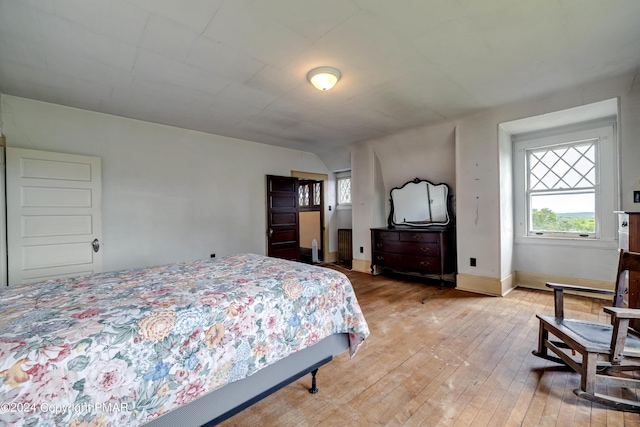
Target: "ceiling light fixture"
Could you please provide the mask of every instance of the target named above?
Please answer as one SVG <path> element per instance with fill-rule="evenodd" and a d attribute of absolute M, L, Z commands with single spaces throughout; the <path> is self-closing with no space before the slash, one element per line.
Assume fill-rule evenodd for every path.
<path fill-rule="evenodd" d="M 337 69 L 330 67 L 319 67 L 311 70 L 307 75 L 308 80 L 309 80 L 313 86 L 322 91 L 326 91 L 332 88 L 337 82 L 341 78 L 341 73 Z"/>

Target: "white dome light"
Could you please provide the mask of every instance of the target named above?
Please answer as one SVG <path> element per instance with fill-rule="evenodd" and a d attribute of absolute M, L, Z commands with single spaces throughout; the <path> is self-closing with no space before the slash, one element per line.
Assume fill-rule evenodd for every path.
<path fill-rule="evenodd" d="M 341 73 L 337 69 L 329 67 L 320 67 L 312 70 L 306 75 L 311 84 L 319 90 L 324 91 L 331 89 L 337 82 L 341 78 Z"/>

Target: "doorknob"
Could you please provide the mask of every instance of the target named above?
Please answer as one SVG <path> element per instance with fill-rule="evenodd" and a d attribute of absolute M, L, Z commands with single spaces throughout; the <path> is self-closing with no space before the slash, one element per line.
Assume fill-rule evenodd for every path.
<path fill-rule="evenodd" d="M 93 251 L 97 253 L 99 251 L 100 247 L 100 243 L 98 239 L 94 239 L 92 243 Z"/>
<path fill-rule="evenodd" d="M 270 236 L 268 237 L 272 237 L 273 233 L 273 229 L 269 228 L 267 232 L 267 234 Z"/>

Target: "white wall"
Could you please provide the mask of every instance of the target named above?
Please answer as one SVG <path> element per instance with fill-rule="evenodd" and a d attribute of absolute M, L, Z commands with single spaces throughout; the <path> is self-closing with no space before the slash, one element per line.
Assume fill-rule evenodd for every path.
<path fill-rule="evenodd" d="M 500 227 L 501 231 L 500 254 L 501 269 L 499 278 L 503 279 L 510 276 L 514 270 L 513 265 L 514 228 L 513 171 L 513 156 L 511 138 L 504 129 L 500 128 L 498 137 L 499 143 L 499 151 L 498 155 L 499 159 L 500 193 Z"/>
<path fill-rule="evenodd" d="M 386 226 L 390 209 L 389 195 L 392 188 L 401 186 L 408 181 L 417 178 L 428 179 L 436 183 L 444 182 L 450 185 L 454 201 L 455 199 L 455 124 L 449 123 L 444 125 L 407 130 L 399 134 L 352 145 L 351 153 L 352 165 L 353 246 L 354 259 L 362 262 L 355 263 L 353 268 L 368 272 L 371 258 L 371 237 L 370 228 Z M 363 253 L 358 253 L 361 245 L 364 249 Z M 367 268 L 358 268 L 359 264 Z"/>
<path fill-rule="evenodd" d="M 406 131 L 384 139 L 367 141 L 358 144 L 351 153 L 353 165 L 366 166 L 367 162 L 357 158 L 362 155 L 368 158 L 367 146 L 380 158 L 386 190 L 400 182 L 419 176 L 449 183 L 446 172 L 455 174 L 456 213 L 458 264 L 458 273 L 499 285 L 494 293 L 500 293 L 500 283 L 513 269 L 511 263 L 515 261 L 511 255 L 513 240 L 513 221 L 505 210 L 512 210 L 510 190 L 501 186 L 502 182 L 511 178 L 500 173 L 509 173 L 508 160 L 501 156 L 498 134 L 500 123 L 521 118 L 530 117 L 616 97 L 621 99 L 620 133 L 622 209 L 639 210 L 640 206 L 633 204 L 632 192 L 640 183 L 640 170 L 637 166 L 640 160 L 640 79 L 630 74 L 551 94 L 547 97 L 502 107 L 488 109 L 477 114 L 449 123 Z M 615 270 L 615 249 L 599 251 L 586 250 L 582 253 L 565 248 L 555 251 L 539 250 L 534 259 L 522 260 L 531 272 L 589 278 L 606 276 L 610 281 Z M 360 224 L 361 229 L 373 225 L 372 215 L 355 211 L 355 205 L 361 206 L 370 196 L 371 188 L 367 185 L 362 189 L 359 181 L 353 181 L 354 219 L 360 214 L 363 221 L 369 220 L 369 224 Z M 450 144 L 454 152 L 454 160 L 446 161 Z M 477 259 L 477 267 L 470 267 L 468 260 L 472 257 Z M 437 179 L 432 175 L 437 169 L 443 178 Z M 421 135 L 432 136 L 417 143 Z M 431 159 L 443 159 L 434 165 Z M 360 176 L 367 176 L 366 171 L 360 171 Z M 580 261 L 581 257 L 586 257 L 587 261 Z M 448 132 L 455 136 L 448 138 Z"/>
<path fill-rule="evenodd" d="M 374 150 L 369 144 L 359 143 L 352 146 L 351 153 L 352 165 L 351 174 L 352 196 L 352 215 L 353 269 L 366 272 L 370 270 L 371 258 L 371 235 L 370 228 L 382 226 L 386 224 L 384 220 L 384 207 L 383 203 L 385 195 L 384 189 L 381 185 L 381 174 Z M 362 246 L 363 252 L 359 252 Z"/>
<path fill-rule="evenodd" d="M 460 120 L 457 127 L 458 137 L 456 144 L 457 209 L 456 228 L 457 237 L 458 273 L 499 279 L 501 274 L 500 257 L 500 197 L 497 132 L 497 118 L 489 112 L 466 119 Z M 470 258 L 476 258 L 476 267 L 470 267 Z"/>
<path fill-rule="evenodd" d="M 351 229 L 353 221 L 352 220 L 352 207 L 346 208 L 336 208 L 335 216 L 336 218 L 336 227 L 339 229 Z"/>
<path fill-rule="evenodd" d="M 8 146 L 95 156 L 102 158 L 104 262 L 105 271 L 208 257 L 211 252 L 219 256 L 241 252 L 266 253 L 265 174 L 290 176 L 292 170 L 325 174 L 329 172 L 317 155 L 293 150 L 86 111 L 10 96 L 2 95 L 2 120 Z"/>
<path fill-rule="evenodd" d="M 376 139 L 369 142 L 380 162 L 384 184 L 388 200 L 390 189 L 398 187 L 415 178 L 427 179 L 436 184 L 445 183 L 451 187 L 451 194 L 455 195 L 456 182 L 455 159 L 455 123 L 445 123 L 447 124 L 407 130 L 392 136 Z M 387 214 L 389 210 L 389 204 L 387 199 Z"/>
<path fill-rule="evenodd" d="M 513 234 L 513 223 L 505 220 L 499 208 L 511 209 L 510 196 L 499 186 L 510 177 L 500 175 L 500 162 L 505 160 L 499 145 L 499 123 L 567 109 L 617 97 L 621 97 L 620 140 L 623 161 L 621 171 L 623 206 L 632 210 L 632 187 L 640 175 L 639 169 L 635 165 L 640 159 L 637 142 L 640 138 L 640 113 L 637 100 L 640 95 L 638 87 L 632 89 L 633 75 L 626 75 L 551 94 L 547 97 L 493 109 L 459 121 L 459 127 L 463 130 L 458 140 L 458 205 L 461 211 L 473 212 L 474 197 L 478 197 L 478 216 L 461 214 L 458 218 L 458 264 L 460 273 L 503 280 L 513 261 L 513 269 L 533 273 L 613 281 L 616 267 L 616 244 L 604 245 L 597 248 L 562 245 L 530 245 L 525 252 L 520 244 L 513 244 L 513 259 L 504 256 L 509 247 Z M 477 257 L 478 268 L 469 267 L 469 257 Z M 511 173 L 503 164 L 504 173 Z M 478 171 L 472 170 L 476 164 Z"/>
<path fill-rule="evenodd" d="M 338 247 L 337 230 L 342 227 L 339 226 L 339 220 L 338 213 L 336 209 L 337 191 L 335 174 L 329 172 L 328 179 L 324 184 L 325 201 L 324 206 L 324 217 L 325 225 L 328 229 L 329 235 L 329 242 L 324 241 L 329 253 L 337 253 Z M 328 254 L 325 255 L 325 261 L 328 257 Z"/>

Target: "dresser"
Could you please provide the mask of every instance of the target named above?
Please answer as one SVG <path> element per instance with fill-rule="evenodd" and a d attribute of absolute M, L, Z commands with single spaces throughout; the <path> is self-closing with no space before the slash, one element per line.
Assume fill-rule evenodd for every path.
<path fill-rule="evenodd" d="M 444 274 L 455 273 L 456 258 L 455 251 L 455 229 L 451 227 L 434 227 L 427 228 L 397 227 L 391 229 L 387 228 L 371 228 L 372 261 L 371 268 L 372 275 L 376 266 L 382 269 L 400 273 L 414 273 L 437 276 L 440 281 L 446 280 Z"/>

